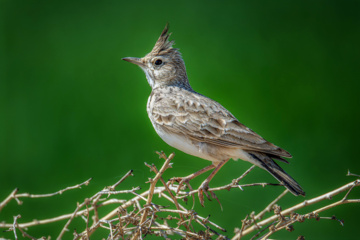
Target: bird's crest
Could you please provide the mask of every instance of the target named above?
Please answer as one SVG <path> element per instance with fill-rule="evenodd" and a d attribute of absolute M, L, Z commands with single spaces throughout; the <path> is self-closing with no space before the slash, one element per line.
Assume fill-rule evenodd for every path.
<path fill-rule="evenodd" d="M 169 25 L 167 23 L 166 25 L 160 36 L 157 41 L 150 54 L 157 55 L 161 55 L 178 52 L 177 49 L 172 47 L 173 43 L 174 45 L 174 40 L 168 41 L 170 40 L 168 40 L 171 34 L 172 33 L 168 33 L 168 29 Z"/>

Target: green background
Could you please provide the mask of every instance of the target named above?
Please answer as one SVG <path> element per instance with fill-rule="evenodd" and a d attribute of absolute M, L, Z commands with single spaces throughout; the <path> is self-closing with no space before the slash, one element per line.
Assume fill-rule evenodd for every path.
<path fill-rule="evenodd" d="M 118 189 L 126 189 L 135 186 L 148 187 L 144 182 L 152 176 L 143 162 L 161 164 L 154 152 L 161 149 L 168 153 L 175 151 L 174 168 L 167 171 L 163 177 L 186 176 L 210 163 L 185 154 L 168 146 L 156 135 L 147 116 L 146 103 L 151 90 L 142 71 L 137 67 L 120 59 L 124 57 L 141 57 L 150 51 L 166 23 L 170 22 L 170 31 L 183 55 L 192 87 L 197 91 L 218 101 L 229 110 L 243 123 L 270 141 L 289 151 L 294 157 L 289 165 L 281 164 L 303 187 L 309 199 L 350 182 L 355 177 L 346 177 L 347 169 L 360 175 L 359 147 L 360 123 L 359 110 L 360 97 L 359 70 L 360 15 L 359 1 L 20 1 L 0 0 L 0 202 L 17 186 L 21 192 L 48 193 L 94 178 L 90 186 L 48 199 L 25 199 L 20 207 L 13 201 L 0 212 L 0 221 L 13 222 L 12 216 L 20 213 L 22 217 L 19 222 L 48 218 L 71 212 L 76 208 L 76 202 L 92 195 L 106 186 L 113 184 L 130 169 L 134 169 L 135 176 L 123 183 Z M 215 201 L 205 201 L 206 209 L 196 202 L 195 210 L 227 229 L 229 237 L 233 235 L 233 228 L 241 226 L 241 220 L 252 211 L 258 212 L 283 191 L 281 187 L 255 187 L 245 189 L 219 192 L 218 196 L 223 204 L 223 212 Z M 358 204 L 340 206 L 322 213 L 324 217 L 335 215 L 345 221 L 344 228 L 336 221 L 325 220 L 296 223 L 294 232 L 283 231 L 275 234 L 273 238 L 296 239 L 300 234 L 309 239 L 357 239 L 360 209 Z M 230 161 L 212 181 L 211 186 L 220 186 L 241 175 L 251 164 L 241 161 Z M 65 222 L 30 229 L 29 233 L 37 237 L 51 235 L 56 238 Z M 277 182 L 262 169 L 255 169 L 243 182 Z M 288 194 L 280 203 L 283 209 L 303 200 Z M 12 238 L 13 234 L 0 232 L 0 237 Z M 197 187 L 205 176 L 193 181 L 193 186 Z M 360 198 L 357 188 L 349 197 Z M 82 230 L 85 224 L 69 226 Z M 72 238 L 71 232 L 64 236 Z"/>

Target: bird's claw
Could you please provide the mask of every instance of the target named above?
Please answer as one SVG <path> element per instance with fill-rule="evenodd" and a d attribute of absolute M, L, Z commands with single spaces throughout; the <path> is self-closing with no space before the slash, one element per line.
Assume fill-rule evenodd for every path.
<path fill-rule="evenodd" d="M 208 185 L 208 181 L 205 180 L 200 186 L 198 189 L 198 195 L 200 203 L 204 208 L 204 194 L 205 194 L 207 198 L 211 201 L 211 199 L 208 193 L 209 186 Z"/>
<path fill-rule="evenodd" d="M 204 194 L 210 202 L 211 200 L 212 202 L 212 198 L 217 200 L 219 203 L 221 205 L 219 200 L 213 191 L 209 193 L 209 181 L 207 180 L 205 180 L 199 187 L 197 190 L 200 204 L 204 207 Z M 175 182 L 179 183 L 176 191 L 176 194 L 178 194 L 180 190 L 182 190 L 186 188 L 186 186 L 189 188 L 190 192 L 194 190 L 193 189 L 190 184 L 189 181 L 193 178 L 187 177 L 174 177 L 169 180 L 172 185 Z M 193 196 L 194 203 L 195 203 L 194 194 L 190 194 Z"/>
<path fill-rule="evenodd" d="M 189 182 L 191 179 L 192 178 L 184 177 L 175 177 L 171 179 L 170 178 L 171 183 L 178 182 L 178 187 L 176 191 L 176 194 L 178 194 L 180 190 L 182 190 L 186 188 L 186 186 L 192 189 L 189 183 Z M 184 185 L 185 183 L 186 185 L 185 187 Z"/>

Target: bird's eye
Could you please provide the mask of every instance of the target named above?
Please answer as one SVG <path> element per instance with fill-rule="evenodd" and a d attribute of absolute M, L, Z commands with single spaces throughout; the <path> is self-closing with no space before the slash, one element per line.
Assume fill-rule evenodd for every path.
<path fill-rule="evenodd" d="M 162 60 L 158 59 L 155 61 L 155 65 L 161 65 L 163 63 Z"/>

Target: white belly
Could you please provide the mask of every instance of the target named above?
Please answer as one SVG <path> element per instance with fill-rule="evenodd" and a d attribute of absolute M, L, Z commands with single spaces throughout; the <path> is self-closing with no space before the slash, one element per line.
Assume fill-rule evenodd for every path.
<path fill-rule="evenodd" d="M 208 155 L 201 147 L 201 143 L 199 144 L 195 144 L 189 139 L 183 136 L 176 134 L 169 134 L 168 132 L 164 131 L 161 129 L 154 126 L 155 129 L 157 133 L 162 139 L 164 141 L 169 145 L 186 153 L 195 156 L 214 162 L 220 161 L 223 159 L 217 159 Z"/>
<path fill-rule="evenodd" d="M 222 147 L 200 142 L 196 142 L 189 139 L 183 136 L 176 134 L 169 133 L 165 131 L 160 127 L 153 126 L 157 133 L 162 139 L 164 141 L 169 145 L 186 153 L 203 159 L 211 161 L 215 163 L 232 158 L 232 159 L 236 160 L 241 159 L 247 161 L 252 162 L 248 154 L 241 149 L 237 148 L 228 148 Z"/>

